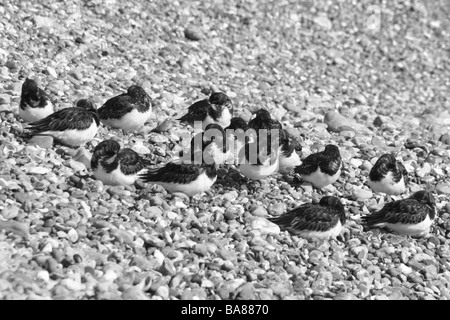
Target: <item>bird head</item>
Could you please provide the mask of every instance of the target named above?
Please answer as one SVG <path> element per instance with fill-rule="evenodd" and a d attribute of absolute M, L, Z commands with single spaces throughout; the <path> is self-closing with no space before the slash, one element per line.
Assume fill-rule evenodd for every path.
<path fill-rule="evenodd" d="M 105 140 L 99 143 L 95 148 L 92 157 L 91 162 L 91 166 L 92 168 L 96 168 L 98 164 L 99 161 L 109 159 L 113 157 L 118 153 L 120 149 L 120 145 L 117 141 L 110 139 L 109 140 Z"/>
<path fill-rule="evenodd" d="M 433 195 L 430 191 L 425 190 L 421 190 L 416 192 L 410 197 L 426 205 L 434 206 L 436 204 L 435 199 Z"/>
<path fill-rule="evenodd" d="M 87 110 L 97 110 L 95 106 L 95 103 L 90 99 L 83 98 L 85 99 L 81 99 L 77 100 L 75 104 L 77 108 L 78 107 L 83 108 Z"/>
<path fill-rule="evenodd" d="M 334 155 L 340 155 L 339 148 L 337 146 L 329 144 L 330 145 L 326 145 L 324 152 L 327 154 Z"/>
<path fill-rule="evenodd" d="M 38 100 L 38 85 L 36 81 L 32 79 L 28 78 L 27 77 L 22 86 L 22 95 L 25 94 L 32 96 L 33 100 Z"/>

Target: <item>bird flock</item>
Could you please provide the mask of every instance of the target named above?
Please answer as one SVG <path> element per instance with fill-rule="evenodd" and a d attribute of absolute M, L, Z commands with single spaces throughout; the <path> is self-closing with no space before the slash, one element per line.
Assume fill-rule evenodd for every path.
<path fill-rule="evenodd" d="M 338 181 L 344 164 L 338 146 L 330 144 L 321 152 L 313 153 L 301 160 L 299 153 L 301 147 L 280 122 L 272 118 L 268 110 L 261 109 L 254 113 L 254 117 L 248 122 L 240 117 L 233 117 L 234 109 L 232 100 L 224 92 L 213 92 L 210 97 L 194 103 L 187 109 L 187 113 L 178 119 L 180 123 L 194 128 L 195 135 L 191 139 L 190 150 L 180 152 L 179 157 L 157 168 L 152 168 L 150 161 L 129 148 L 121 148 L 119 143 L 112 139 L 102 141 L 94 148 L 91 160 L 92 176 L 108 185 L 132 185 L 139 179 L 146 183 L 160 185 L 171 193 L 180 192 L 190 197 L 208 190 L 217 181 L 219 167 L 237 170 L 248 183 L 262 180 L 278 172 L 284 175 L 293 175 L 300 181 L 310 183 L 318 191 Z M 75 106 L 55 111 L 53 105 L 45 93 L 34 80 L 27 78 L 23 84 L 18 116 L 28 123 L 29 135 L 49 135 L 60 143 L 75 148 L 90 142 L 96 135 L 100 125 L 137 134 L 152 115 L 152 100 L 144 89 L 137 85 L 130 86 L 127 91 L 108 100 L 98 110 L 91 99 L 76 100 Z M 317 203 L 305 203 L 290 211 L 267 219 L 292 233 L 310 239 L 336 239 L 346 226 L 346 209 L 338 197 L 326 195 Z M 435 199 L 431 191 L 421 190 L 404 199 L 389 202 L 379 211 L 362 217 L 363 223 L 369 228 L 387 228 L 393 232 L 414 236 L 427 236 L 436 214 Z M 375 193 L 399 196 L 407 192 L 408 173 L 402 163 L 398 161 L 393 154 L 382 154 L 378 159 L 367 177 L 367 184 Z"/>

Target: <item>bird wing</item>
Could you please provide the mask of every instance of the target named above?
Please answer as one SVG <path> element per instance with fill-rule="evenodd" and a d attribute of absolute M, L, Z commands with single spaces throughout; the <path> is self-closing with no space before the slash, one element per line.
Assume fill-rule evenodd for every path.
<path fill-rule="evenodd" d="M 144 182 L 157 182 L 188 183 L 196 179 L 205 169 L 202 165 L 176 163 L 171 162 L 160 168 L 150 169 L 145 173 L 141 174 L 140 176 Z"/>
<path fill-rule="evenodd" d="M 122 94 L 114 97 L 106 101 L 98 110 L 99 117 L 104 120 L 113 119 L 120 119 L 126 114 L 132 111 L 135 106 L 126 92 Z"/>
<path fill-rule="evenodd" d="M 339 215 L 337 211 L 331 208 L 325 207 L 315 204 L 308 203 L 294 209 L 287 213 L 275 218 L 269 218 L 270 221 L 279 225 L 284 228 L 290 228 L 295 230 L 324 231 L 328 230 L 335 226 L 339 219 Z"/>
<path fill-rule="evenodd" d="M 93 118 L 95 119 L 94 113 L 88 111 L 83 108 L 75 107 L 70 107 L 57 111 L 50 115 L 40 120 L 30 123 L 28 129 L 32 130 L 32 134 L 38 134 L 47 131 L 62 131 L 74 129 L 83 130 L 88 128 L 91 126 Z"/>
<path fill-rule="evenodd" d="M 328 230 L 335 226 L 339 219 L 339 214 L 338 216 L 337 211 L 331 208 L 319 206 L 320 205 L 312 205 L 305 209 L 307 210 L 302 210 L 301 214 L 296 215 L 291 224 L 291 227 L 296 230 L 324 231 Z"/>
<path fill-rule="evenodd" d="M 371 215 L 365 216 L 363 218 L 369 226 L 378 224 L 383 223 L 389 223 L 394 224 L 398 223 L 407 224 L 415 224 L 420 222 L 425 219 L 427 214 L 431 214 L 432 209 L 416 200 L 412 199 L 405 199 L 391 202 L 385 205 L 382 209 L 375 213 Z"/>
<path fill-rule="evenodd" d="M 150 160 L 143 158 L 137 153 L 131 149 L 127 148 L 123 148 L 125 149 L 120 150 L 117 155 L 117 159 L 120 164 L 122 172 L 127 175 L 134 174 L 142 170 L 147 166 L 151 164 Z"/>
<path fill-rule="evenodd" d="M 316 171 L 322 160 L 322 153 L 315 153 L 306 157 L 299 166 L 295 167 L 294 172 L 299 174 L 302 175 L 309 175 Z"/>
<path fill-rule="evenodd" d="M 208 99 L 204 99 L 196 102 L 189 107 L 188 110 L 187 114 L 186 114 L 180 118 L 178 120 L 182 122 L 191 123 L 195 121 L 203 121 L 206 117 L 208 113 L 210 106 Z"/>

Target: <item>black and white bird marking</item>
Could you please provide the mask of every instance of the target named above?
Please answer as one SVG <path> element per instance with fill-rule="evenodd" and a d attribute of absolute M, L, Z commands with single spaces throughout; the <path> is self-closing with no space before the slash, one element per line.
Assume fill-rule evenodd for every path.
<path fill-rule="evenodd" d="M 233 117 L 230 122 L 230 124 L 225 130 L 226 138 L 230 145 L 233 155 L 233 161 L 236 166 L 239 161 L 239 154 L 241 150 L 242 150 L 246 143 L 252 143 L 254 140 L 254 136 L 249 132 L 249 128 L 250 128 L 248 124 L 245 120 L 240 117 Z"/>
<path fill-rule="evenodd" d="M 279 167 L 278 171 L 282 174 L 287 174 L 293 171 L 295 167 L 300 166 L 301 162 L 300 158 L 296 150 L 301 150 L 301 145 L 297 144 L 292 141 L 290 135 L 287 130 L 281 128 L 280 133 L 280 146 Z"/>
<path fill-rule="evenodd" d="M 265 109 L 261 109 L 256 112 L 256 116 L 248 123 L 250 129 L 254 137 L 254 141 L 246 144 L 240 151 L 238 158 L 239 158 L 238 169 L 242 175 L 253 180 L 261 180 L 277 172 L 279 168 L 280 142 L 280 130 L 282 129 L 282 125 L 277 121 L 272 119 L 269 112 Z"/>
<path fill-rule="evenodd" d="M 22 86 L 21 98 L 19 106 L 19 116 L 26 122 L 32 122 L 40 120 L 50 115 L 54 112 L 54 108 L 52 103 L 49 99 L 44 91 L 39 87 L 35 80 L 27 78 L 24 82 Z"/>
<path fill-rule="evenodd" d="M 184 161 L 194 161 L 198 164 L 204 162 L 208 164 L 214 163 L 218 166 L 232 162 L 233 158 L 232 150 L 230 149 L 230 145 L 223 129 L 220 125 L 214 123 L 207 125 L 204 132 L 200 132 L 191 139 L 190 146 L 190 153 L 185 153 L 184 151 L 180 152 L 180 156 L 183 157 Z M 184 158 L 185 155 L 191 158 Z"/>
<path fill-rule="evenodd" d="M 139 176 L 144 182 L 161 185 L 163 187 L 168 191 L 172 193 L 177 192 L 183 193 L 190 197 L 197 194 L 204 192 L 210 189 L 217 179 L 217 171 L 214 164 L 208 164 L 204 163 L 200 164 L 188 163 L 175 163 L 171 162 L 162 167 L 154 169 L 147 169 L 147 171 Z"/>
<path fill-rule="evenodd" d="M 31 135 L 44 135 L 51 136 L 62 144 L 73 147 L 79 147 L 92 140 L 95 136 L 98 130 L 100 123 L 96 108 L 92 100 L 88 99 L 81 99 L 76 102 L 76 106 L 62 109 L 40 120 L 30 123 L 26 129 L 31 130 Z"/>
<path fill-rule="evenodd" d="M 335 239 L 341 232 L 344 227 L 346 220 L 345 208 L 339 199 L 333 196 L 324 196 L 318 204 L 307 203 L 280 216 L 279 217 L 269 218 L 270 221 L 278 225 L 282 228 L 291 232 L 304 238 L 324 240 L 331 238 Z"/>
<path fill-rule="evenodd" d="M 328 185 L 332 184 L 337 181 L 341 174 L 342 161 L 338 147 L 334 145 L 327 145 L 324 151 L 311 154 L 312 155 L 307 156 L 299 166 L 295 167 L 294 172 L 300 175 L 303 181 L 310 182 L 314 187 L 321 189 Z"/>
<path fill-rule="evenodd" d="M 101 181 L 106 185 L 124 185 L 132 185 L 138 178 L 140 173 L 142 173 L 149 164 L 150 166 L 150 161 L 142 157 L 133 150 L 128 148 L 121 149 L 120 144 L 116 141 L 110 139 L 100 142 L 95 148 L 91 160 L 91 166 L 95 178 Z"/>
<path fill-rule="evenodd" d="M 257 135 L 261 133 L 258 131 L 264 129 L 269 130 L 281 130 L 282 128 L 282 124 L 278 121 L 272 118 L 268 110 L 264 109 L 259 109 L 259 110 L 255 112 L 255 117 L 249 121 L 248 126 L 256 131 Z"/>
<path fill-rule="evenodd" d="M 209 98 L 197 101 L 188 108 L 188 113 L 178 119 L 181 123 L 185 123 L 193 127 L 195 122 L 200 121 L 202 122 L 202 130 L 205 130 L 207 125 L 213 123 L 219 124 L 223 128 L 228 126 L 232 117 L 232 113 L 230 109 L 233 105 L 229 97 L 225 94 L 221 92 L 213 92 Z"/>
<path fill-rule="evenodd" d="M 436 215 L 435 200 L 431 192 L 423 190 L 416 192 L 408 198 L 387 203 L 382 209 L 372 214 L 361 217 L 369 228 L 380 227 L 378 228 L 386 227 L 400 234 L 415 236 L 423 236 L 428 234 Z"/>
<path fill-rule="evenodd" d="M 273 146 L 269 135 L 268 141 L 258 140 L 250 143 L 246 143 L 244 147 L 240 151 L 239 156 L 238 169 L 241 174 L 246 177 L 253 180 L 261 180 L 277 172 L 279 165 L 279 149 Z"/>
<path fill-rule="evenodd" d="M 152 113 L 151 97 L 150 97 L 143 88 L 137 85 L 133 85 L 128 88 L 127 92 L 114 97 L 106 101 L 98 110 L 98 112 L 101 122 L 107 126 L 117 129 L 121 129 L 125 131 L 137 131 L 144 126 L 144 125 L 150 117 Z"/>
<path fill-rule="evenodd" d="M 377 161 L 370 171 L 367 183 L 374 192 L 383 193 L 390 195 L 399 195 L 405 192 L 408 181 L 407 174 L 408 174 L 405 168 L 401 162 L 397 161 L 393 154 L 383 154 Z"/>

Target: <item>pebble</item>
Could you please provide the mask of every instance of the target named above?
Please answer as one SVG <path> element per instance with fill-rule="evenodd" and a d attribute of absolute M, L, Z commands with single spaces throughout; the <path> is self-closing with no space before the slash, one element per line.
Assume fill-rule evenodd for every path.
<path fill-rule="evenodd" d="M 208 248 L 206 244 L 196 244 L 194 247 L 194 252 L 200 255 L 201 256 L 208 256 Z"/>
<path fill-rule="evenodd" d="M 329 132 L 330 131 L 338 133 L 344 131 L 353 131 L 360 134 L 369 136 L 374 135 L 372 131 L 363 125 L 357 122 L 353 119 L 348 118 L 335 111 L 330 111 L 325 114 L 324 119 L 324 123 L 327 124 Z"/>
<path fill-rule="evenodd" d="M 360 200 L 358 201 L 365 200 L 372 198 L 373 194 L 373 192 L 369 190 L 363 189 L 356 189 L 352 192 L 352 196 L 354 200 Z"/>
<path fill-rule="evenodd" d="M 168 276 L 172 276 L 176 275 L 177 271 L 173 263 L 170 259 L 165 258 L 159 270 L 163 275 Z"/>
<path fill-rule="evenodd" d="M 194 41 L 198 41 L 204 38 L 204 35 L 200 29 L 196 27 L 190 26 L 191 27 L 187 27 L 184 31 L 184 34 L 187 39 Z"/>
<path fill-rule="evenodd" d="M 161 134 L 153 133 L 149 135 L 149 142 L 156 144 L 164 144 L 168 143 L 169 140 L 168 137 L 165 136 Z"/>
<path fill-rule="evenodd" d="M 255 298 L 255 288 L 253 284 L 251 283 L 244 283 L 244 284 L 240 286 L 237 290 L 236 300 L 254 300 Z"/>
<path fill-rule="evenodd" d="M 268 211 L 262 206 L 252 206 L 254 207 L 250 209 L 250 214 L 251 212 L 254 216 L 263 217 L 267 217 L 268 215 Z"/>
<path fill-rule="evenodd" d="M 86 170 L 86 165 L 84 163 L 77 161 L 73 159 L 69 159 L 68 164 L 74 171 L 74 172 L 78 172 Z"/>
<path fill-rule="evenodd" d="M 258 217 L 255 218 L 251 220 L 251 228 L 254 230 L 258 230 L 263 234 L 271 233 L 278 234 L 281 232 L 280 228 L 278 225 L 271 222 L 264 218 Z"/>
<path fill-rule="evenodd" d="M 446 183 L 438 183 L 436 186 L 436 192 L 439 194 L 449 195 L 450 193 L 450 184 Z"/>
<path fill-rule="evenodd" d="M 76 153 L 73 158 L 73 160 L 82 164 L 86 167 L 84 168 L 90 169 L 91 167 L 91 160 L 92 156 L 90 152 L 85 148 L 83 147 L 79 147 L 81 148 L 78 148 Z"/>
<path fill-rule="evenodd" d="M 137 153 L 142 155 L 149 154 L 151 153 L 150 149 L 142 144 L 137 143 L 133 145 L 131 149 L 133 150 Z"/>
<path fill-rule="evenodd" d="M 316 16 L 313 20 L 317 25 L 326 30 L 331 30 L 333 26 L 331 21 L 330 21 L 326 15 L 318 15 L 320 16 Z"/>
<path fill-rule="evenodd" d="M 44 175 L 50 172 L 52 170 L 46 167 L 37 166 L 33 166 L 28 168 L 28 172 L 31 174 L 39 174 Z"/>
<path fill-rule="evenodd" d="M 4 94 L 0 94 L 0 105 L 9 105 L 11 102 L 11 97 L 8 95 Z M 4 110 L 2 111 L 6 111 L 8 110 Z"/>
<path fill-rule="evenodd" d="M 11 232 L 20 235 L 24 236 L 28 236 L 29 234 L 29 227 L 23 223 L 16 221 L 12 220 L 10 221 L 0 221 L 0 230 L 4 230 L 7 232 Z"/>

